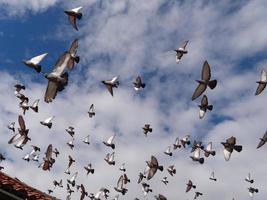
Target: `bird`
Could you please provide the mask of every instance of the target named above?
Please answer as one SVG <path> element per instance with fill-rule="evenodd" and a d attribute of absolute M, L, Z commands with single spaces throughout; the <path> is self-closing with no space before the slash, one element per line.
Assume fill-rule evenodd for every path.
<path fill-rule="evenodd" d="M 178 64 L 184 54 L 187 54 L 188 52 L 186 49 L 186 47 L 189 41 L 188 40 L 184 42 L 179 48 L 174 50 L 176 53 L 176 63 Z"/>
<path fill-rule="evenodd" d="M 52 154 L 53 150 L 52 144 L 49 144 L 46 151 L 44 159 L 44 164 L 43 162 L 42 168 L 44 171 L 49 170 L 50 170 L 50 169 L 53 165 L 55 163 L 55 159 L 52 158 Z"/>
<path fill-rule="evenodd" d="M 215 156 L 216 154 L 216 153 L 212 148 L 212 142 L 209 142 L 205 150 L 204 149 L 204 153 L 205 157 L 209 157 L 209 155 Z"/>
<path fill-rule="evenodd" d="M 176 150 L 177 148 L 181 148 L 181 146 L 179 138 L 177 137 L 174 144 L 173 145 L 173 149 Z"/>
<path fill-rule="evenodd" d="M 212 172 L 209 178 L 209 179 L 213 181 L 217 181 L 217 179 L 215 177 L 214 172 Z"/>
<path fill-rule="evenodd" d="M 117 88 L 119 85 L 119 76 L 116 76 L 114 77 L 110 80 L 103 80 L 102 82 L 106 87 L 112 96 L 113 96 L 113 88 Z"/>
<path fill-rule="evenodd" d="M 68 158 L 69 160 L 67 170 L 65 172 L 66 174 L 70 174 L 70 171 L 69 170 L 71 166 L 75 161 L 69 154 Z"/>
<path fill-rule="evenodd" d="M 149 126 L 152 126 L 149 124 L 145 124 L 143 128 L 142 128 L 145 135 L 146 137 L 150 131 L 150 133 L 151 133 L 153 129 Z"/>
<path fill-rule="evenodd" d="M 168 173 L 172 176 L 175 174 L 176 174 L 176 170 L 174 166 L 175 165 L 172 165 L 167 168 Z"/>
<path fill-rule="evenodd" d="M 124 172 L 123 176 L 123 180 L 125 185 L 128 183 L 130 183 L 130 180 L 126 174 Z"/>
<path fill-rule="evenodd" d="M 251 179 L 251 176 L 249 172 L 247 176 L 245 179 L 245 181 L 251 183 L 251 184 L 255 182 L 253 181 L 255 180 Z"/>
<path fill-rule="evenodd" d="M 157 160 L 155 156 L 151 156 L 151 160 L 150 161 L 146 161 L 147 165 L 145 172 L 147 172 L 144 174 L 148 174 L 147 176 L 147 180 L 149 180 L 154 176 L 157 171 L 158 170 L 163 171 L 163 166 L 161 166 L 159 165 Z"/>
<path fill-rule="evenodd" d="M 75 134 L 74 127 L 70 126 L 66 129 L 65 129 L 67 133 L 69 133 L 71 137 L 74 137 Z"/>
<path fill-rule="evenodd" d="M 14 93 L 16 97 L 20 98 L 22 94 L 20 92 L 21 90 L 25 90 L 27 88 L 23 85 L 19 84 L 16 84 L 14 85 L 15 89 Z"/>
<path fill-rule="evenodd" d="M 23 111 L 23 115 L 25 115 L 26 111 L 30 109 L 28 108 L 31 106 L 28 105 L 29 99 L 27 97 L 23 97 L 22 100 L 19 105 L 20 107 L 20 109 L 21 107 Z"/>
<path fill-rule="evenodd" d="M 74 63 L 79 63 L 80 58 L 76 54 L 78 47 L 78 41 L 76 38 L 72 43 L 70 49 L 62 54 L 56 63 L 52 72 L 45 74 L 45 78 L 49 81 L 48 82 L 44 98 L 45 103 L 51 103 L 55 98 L 58 92 L 62 91 L 68 84 L 68 73 L 66 72 L 67 68 L 68 70 L 72 70 L 74 65 Z"/>
<path fill-rule="evenodd" d="M 28 162 L 30 161 L 30 154 L 26 154 L 22 159 Z"/>
<path fill-rule="evenodd" d="M 83 168 L 86 170 L 88 176 L 89 173 L 94 174 L 94 170 L 95 171 L 92 167 L 92 165 L 90 162 L 88 165 Z"/>
<path fill-rule="evenodd" d="M 8 129 L 12 130 L 15 134 L 15 122 L 11 122 L 7 127 L 8 127 Z"/>
<path fill-rule="evenodd" d="M 117 186 L 113 188 L 116 189 L 114 190 L 122 194 L 123 195 L 125 195 L 128 190 L 128 188 L 127 190 L 124 186 L 124 179 L 122 174 L 117 182 Z"/>
<path fill-rule="evenodd" d="M 138 76 L 135 81 L 134 83 L 133 81 L 134 88 L 137 92 L 138 91 L 145 88 L 146 84 L 142 82 L 142 80 L 140 76 Z"/>
<path fill-rule="evenodd" d="M 74 138 L 71 139 L 73 140 L 68 141 L 67 144 L 71 149 L 72 151 L 74 147 Z"/>
<path fill-rule="evenodd" d="M 167 185 L 169 181 L 168 182 L 167 177 L 162 177 L 164 178 L 160 181 L 162 182 L 166 185 Z"/>
<path fill-rule="evenodd" d="M 167 200 L 167 198 L 161 194 L 157 195 L 159 196 L 153 196 L 157 199 L 155 200 Z"/>
<path fill-rule="evenodd" d="M 164 154 L 169 155 L 167 156 L 172 156 L 173 154 L 171 151 L 171 146 L 168 146 L 166 150 L 165 149 Z"/>
<path fill-rule="evenodd" d="M 195 192 L 195 193 L 194 199 L 198 199 L 196 198 L 203 195 L 203 193 L 199 192 Z"/>
<path fill-rule="evenodd" d="M 54 116 L 50 116 L 50 117 L 44 120 L 45 121 L 40 121 L 41 124 L 48 127 L 50 130 L 52 127 L 52 120 L 56 117 Z"/>
<path fill-rule="evenodd" d="M 267 130 L 261 139 L 260 137 L 260 141 L 257 147 L 257 149 L 263 146 L 267 141 Z"/>
<path fill-rule="evenodd" d="M 49 53 L 43 53 L 43 54 L 36 56 L 28 60 L 21 61 L 25 64 L 25 65 L 33 69 L 38 73 L 40 73 L 42 69 L 40 63 L 48 54 Z"/>
<path fill-rule="evenodd" d="M 66 13 L 64 14 L 67 14 L 69 21 L 73 28 L 78 31 L 77 22 L 76 24 L 77 19 L 79 20 L 81 19 L 83 15 L 80 11 L 82 9 L 81 5 L 80 7 L 73 8 L 73 9 L 63 11 Z"/>
<path fill-rule="evenodd" d="M 250 187 L 248 189 L 250 197 L 253 198 L 254 194 L 254 193 L 258 193 L 260 191 L 256 188 Z"/>
<path fill-rule="evenodd" d="M 88 112 L 89 118 L 93 118 L 91 117 L 95 116 L 95 111 L 94 104 L 91 104 L 91 105 Z"/>
<path fill-rule="evenodd" d="M 73 188 L 75 185 L 75 181 L 77 177 L 78 173 L 79 172 L 75 172 L 71 177 L 70 179 L 67 179 L 67 181 Z"/>
<path fill-rule="evenodd" d="M 88 145 L 90 144 L 90 143 L 89 139 L 90 135 L 88 135 L 84 138 L 83 143 L 84 143 Z"/>
<path fill-rule="evenodd" d="M 86 197 L 84 196 L 88 196 L 88 193 L 87 193 L 83 184 L 81 184 L 80 189 L 81 189 L 81 193 L 80 200 L 82 200 Z"/>
<path fill-rule="evenodd" d="M 59 187 L 63 188 L 62 178 L 59 182 L 55 180 L 53 181 L 54 189 L 57 187 Z"/>
<path fill-rule="evenodd" d="M 69 183 L 67 183 L 67 192 L 69 195 L 70 197 L 71 195 L 71 194 L 75 191 L 71 189 Z"/>
<path fill-rule="evenodd" d="M 180 140 L 181 144 L 185 149 L 186 145 L 190 145 L 190 143 L 191 143 L 189 139 L 190 137 L 190 135 L 187 135 L 185 136 Z"/>
<path fill-rule="evenodd" d="M 221 142 L 221 143 L 224 147 L 224 157 L 226 161 L 229 161 L 232 153 L 233 151 L 234 150 L 238 152 L 241 152 L 242 150 L 242 145 L 236 145 L 236 138 L 232 136 L 232 137 L 229 138 L 225 141 L 227 142 Z"/>
<path fill-rule="evenodd" d="M 211 89 L 213 89 L 215 88 L 217 84 L 217 80 L 216 79 L 212 80 L 210 80 L 211 78 L 211 70 L 209 65 L 207 61 L 205 61 L 203 65 L 202 72 L 201 80 L 197 80 L 197 81 L 199 84 L 197 88 L 195 90 L 192 97 L 192 101 L 193 101 L 197 98 L 206 90 L 207 86 Z"/>
<path fill-rule="evenodd" d="M 204 146 L 203 146 L 201 141 L 196 141 L 194 140 L 191 151 L 191 154 L 193 152 L 198 148 L 202 150 L 204 149 Z"/>
<path fill-rule="evenodd" d="M 34 101 L 32 105 L 32 106 L 29 107 L 35 112 L 38 113 L 38 108 L 39 110 L 38 106 L 40 99 L 38 99 Z"/>
<path fill-rule="evenodd" d="M 200 148 L 196 148 L 198 149 L 195 149 L 193 156 L 190 156 L 190 158 L 194 161 L 199 162 L 201 164 L 205 163 L 204 162 L 204 158 L 200 157 Z"/>
<path fill-rule="evenodd" d="M 188 192 L 193 188 L 195 189 L 196 188 L 196 184 L 195 186 L 191 180 L 189 180 L 187 184 L 186 190 L 186 194 Z"/>
<path fill-rule="evenodd" d="M 261 72 L 261 74 L 260 81 L 257 81 L 258 85 L 257 89 L 256 90 L 255 95 L 257 95 L 261 94 L 264 89 L 265 89 L 267 82 L 267 72 L 264 68 Z"/>
<path fill-rule="evenodd" d="M 103 145 L 104 144 L 107 146 L 113 148 L 111 149 L 115 149 L 115 144 L 113 142 L 115 138 L 116 135 L 114 133 L 114 135 L 109 137 L 107 140 L 108 141 L 103 141 Z"/>
<path fill-rule="evenodd" d="M 150 185 L 146 183 L 142 182 L 144 183 L 141 183 L 142 187 L 142 189 L 144 196 L 147 196 L 148 193 L 153 191 L 152 190 L 151 188 L 150 190 Z"/>
<path fill-rule="evenodd" d="M 115 152 L 110 153 L 112 154 L 108 153 L 104 159 L 109 165 L 115 165 L 115 163 L 114 156 Z"/>
<path fill-rule="evenodd" d="M 200 110 L 199 113 L 199 118 L 202 119 L 203 119 L 207 110 L 212 111 L 213 107 L 213 105 L 209 105 L 208 102 L 208 97 L 205 95 L 204 94 L 201 101 L 201 105 L 199 105 Z"/>
<path fill-rule="evenodd" d="M 58 154 L 59 156 L 59 152 L 57 148 L 54 148 L 53 152 L 57 158 Z"/>
<path fill-rule="evenodd" d="M 138 184 L 140 184 L 145 177 L 146 179 L 146 176 L 142 173 L 140 171 L 138 179 Z"/>
<path fill-rule="evenodd" d="M 5 160 L 6 160 L 5 156 L 1 153 L 0 154 L 0 162 L 1 162 Z"/>
<path fill-rule="evenodd" d="M 125 164 L 124 162 L 121 167 L 120 166 L 119 170 L 125 172 L 126 171 Z"/>
<path fill-rule="evenodd" d="M 96 194 L 91 194 L 93 193 L 89 194 L 89 198 L 93 200 L 101 200 L 102 196 L 103 196 L 107 199 L 109 195 L 107 195 L 111 192 L 106 188 L 102 187 Z"/>
<path fill-rule="evenodd" d="M 47 191 L 49 195 L 53 193 L 53 190 L 49 189 Z"/>

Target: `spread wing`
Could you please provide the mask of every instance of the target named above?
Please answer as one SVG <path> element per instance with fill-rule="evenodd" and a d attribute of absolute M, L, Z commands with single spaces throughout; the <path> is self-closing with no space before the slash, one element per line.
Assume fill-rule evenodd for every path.
<path fill-rule="evenodd" d="M 199 84 L 197 88 L 196 88 L 192 97 L 192 101 L 199 97 L 206 89 L 207 87 L 207 85 L 200 83 Z"/>
<path fill-rule="evenodd" d="M 261 73 L 260 81 L 265 82 L 267 81 L 267 71 L 263 69 Z"/>
<path fill-rule="evenodd" d="M 259 83 L 255 93 L 255 95 L 258 95 L 265 89 L 266 85 L 265 83 Z"/>
<path fill-rule="evenodd" d="M 70 54 L 76 54 L 78 47 L 78 39 L 75 39 L 72 43 L 70 48 L 69 51 Z"/>
<path fill-rule="evenodd" d="M 205 61 L 203 65 L 202 72 L 202 78 L 201 76 L 202 80 L 206 80 L 206 81 L 210 80 L 211 74 L 210 67 L 207 61 Z"/>
<path fill-rule="evenodd" d="M 229 150 L 224 149 L 223 151 L 224 153 L 224 157 L 226 161 L 229 161 L 231 156 L 231 152 L 227 151 Z"/>
<path fill-rule="evenodd" d="M 48 103 L 53 101 L 53 98 L 54 100 L 57 94 L 58 89 L 58 85 L 57 83 L 52 81 L 48 81 L 47 89 L 46 90 L 45 94 L 44 101 Z"/>
<path fill-rule="evenodd" d="M 48 147 L 45 155 L 47 160 L 51 160 L 50 159 L 52 156 L 52 152 L 53 148 L 51 143 Z"/>
<path fill-rule="evenodd" d="M 105 84 L 106 87 L 112 96 L 113 96 L 113 87 L 109 84 Z"/>
<path fill-rule="evenodd" d="M 68 18 L 70 23 L 73 27 L 74 29 L 78 31 L 78 28 L 76 22 L 76 16 L 68 15 Z"/>
<path fill-rule="evenodd" d="M 36 65 L 40 63 L 47 55 L 49 53 L 45 53 L 34 57 L 30 59 L 30 62 Z"/>
<path fill-rule="evenodd" d="M 157 170 L 157 168 L 153 167 L 154 168 L 150 168 L 148 173 L 147 180 L 150 180 L 155 174 Z"/>
<path fill-rule="evenodd" d="M 32 105 L 32 107 L 37 107 L 39 103 L 40 100 L 38 99 L 34 101 Z"/>
<path fill-rule="evenodd" d="M 25 122 L 22 116 L 20 114 L 18 118 L 19 125 L 21 130 L 26 130 Z"/>
<path fill-rule="evenodd" d="M 115 137 L 115 135 L 114 135 L 110 137 L 109 137 L 107 141 L 108 144 L 112 144 Z"/>
<path fill-rule="evenodd" d="M 207 151 L 211 151 L 212 149 L 212 142 L 208 143 L 208 144 L 206 148 Z"/>
<path fill-rule="evenodd" d="M 154 166 L 158 166 L 158 162 L 157 159 L 153 156 L 151 156 L 151 162 L 153 165 Z"/>

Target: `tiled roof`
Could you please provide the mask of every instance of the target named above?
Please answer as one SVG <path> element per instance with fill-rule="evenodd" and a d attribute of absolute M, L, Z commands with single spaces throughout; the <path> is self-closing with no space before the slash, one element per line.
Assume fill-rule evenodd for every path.
<path fill-rule="evenodd" d="M 27 198 L 29 200 L 57 200 L 57 198 L 53 197 L 38 190 L 34 188 L 29 186 L 18 179 L 16 178 L 12 178 L 2 172 L 0 172 L 0 189 L 5 191 L 18 197 L 25 199 Z M 1 190 L 0 192 L 1 194 Z"/>

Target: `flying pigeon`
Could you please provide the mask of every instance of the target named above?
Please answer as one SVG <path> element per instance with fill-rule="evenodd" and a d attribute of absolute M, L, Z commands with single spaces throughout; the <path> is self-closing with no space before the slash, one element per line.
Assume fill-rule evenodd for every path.
<path fill-rule="evenodd" d="M 115 152 L 113 152 L 110 154 L 108 153 L 104 159 L 109 165 L 115 165 L 115 163 L 114 156 Z"/>
<path fill-rule="evenodd" d="M 157 160 L 156 157 L 152 156 L 151 156 L 151 160 L 150 161 L 146 161 L 147 165 L 145 172 L 147 172 L 144 174 L 148 174 L 147 176 L 147 180 L 149 180 L 154 176 L 158 169 L 161 171 L 163 171 L 163 166 L 161 166 L 159 165 Z"/>
<path fill-rule="evenodd" d="M 207 110 L 208 110 L 212 111 L 213 107 L 213 105 L 208 105 L 208 97 L 205 95 L 204 94 L 201 101 L 201 105 L 199 105 L 200 110 L 199 113 L 199 118 L 202 119 L 203 119 Z"/>
<path fill-rule="evenodd" d="M 166 200 L 168 199 L 164 196 L 160 194 L 157 196 L 153 196 L 157 199 L 155 200 Z"/>
<path fill-rule="evenodd" d="M 94 170 L 95 171 L 92 167 L 92 165 L 90 162 L 88 165 L 83 168 L 86 170 L 88 176 L 89 173 L 94 174 Z"/>
<path fill-rule="evenodd" d="M 175 174 L 176 174 L 176 170 L 174 166 L 175 165 L 172 165 L 167 168 L 168 173 L 172 176 Z"/>
<path fill-rule="evenodd" d="M 190 143 L 191 143 L 189 139 L 190 137 L 190 135 L 187 135 L 183 137 L 180 141 L 182 146 L 185 148 L 186 145 L 190 145 Z"/>
<path fill-rule="evenodd" d="M 260 141 L 257 147 L 258 148 L 262 147 L 267 141 L 267 130 L 261 139 L 260 137 Z"/>
<path fill-rule="evenodd" d="M 59 152 L 57 148 L 56 148 L 53 150 L 53 152 L 57 158 L 58 154 L 59 156 Z"/>
<path fill-rule="evenodd" d="M 193 156 L 191 156 L 189 157 L 193 159 L 192 160 L 200 163 L 201 164 L 205 163 L 204 162 L 204 158 L 200 157 L 200 148 L 196 148 L 198 149 L 195 149 Z"/>
<path fill-rule="evenodd" d="M 193 183 L 190 179 L 187 184 L 186 190 L 186 194 L 188 192 L 193 188 L 195 189 L 196 187 L 197 186 L 193 185 Z"/>
<path fill-rule="evenodd" d="M 69 195 L 70 197 L 71 195 L 71 194 L 75 191 L 71 189 L 69 183 L 67 183 L 67 192 Z"/>
<path fill-rule="evenodd" d="M 50 130 L 52 126 L 52 120 L 56 117 L 54 116 L 50 116 L 49 118 L 45 119 L 45 120 L 40 122 L 42 125 L 47 126 Z"/>
<path fill-rule="evenodd" d="M 74 29 L 78 31 L 78 28 L 76 22 L 77 18 L 79 21 L 82 17 L 83 16 L 81 12 L 79 11 L 83 8 L 82 7 L 78 7 L 76 8 L 72 8 L 74 9 L 64 11 L 68 16 L 69 21 L 71 25 L 72 25 Z"/>
<path fill-rule="evenodd" d="M 194 140 L 191 151 L 191 154 L 193 152 L 198 148 L 203 150 L 204 148 L 204 146 L 203 146 L 201 141 L 196 141 Z"/>
<path fill-rule="evenodd" d="M 114 134 L 113 136 L 109 137 L 107 141 L 103 141 L 103 145 L 104 144 L 107 146 L 113 148 L 111 149 L 115 149 L 115 144 L 113 142 L 115 138 L 116 135 Z"/>
<path fill-rule="evenodd" d="M 74 132 L 74 127 L 69 126 L 67 129 L 65 129 L 67 133 L 69 133 L 71 137 L 74 137 L 75 131 Z"/>
<path fill-rule="evenodd" d="M 101 200 L 102 195 L 103 196 L 107 199 L 109 195 L 108 195 L 110 192 L 108 189 L 103 187 L 103 188 L 100 189 L 95 195 L 91 193 L 90 195 L 89 193 L 89 198 L 91 198 L 93 200 Z"/>
<path fill-rule="evenodd" d="M 169 181 L 168 182 L 167 177 L 162 177 L 164 178 L 160 181 L 162 182 L 166 185 L 167 185 Z"/>
<path fill-rule="evenodd" d="M 203 195 L 203 193 L 199 192 L 195 192 L 195 193 L 194 199 L 198 199 L 196 198 Z"/>
<path fill-rule="evenodd" d="M 197 81 L 199 84 L 197 88 L 196 88 L 192 97 L 192 101 L 199 97 L 202 93 L 206 90 L 207 86 L 211 88 L 209 89 L 213 89 L 215 88 L 217 84 L 217 80 L 210 80 L 211 78 L 211 72 L 210 67 L 207 61 L 205 61 L 203 65 L 202 72 L 201 80 L 197 80 Z"/>
<path fill-rule="evenodd" d="M 68 157 L 69 161 L 68 166 L 66 171 L 64 172 L 68 171 L 66 172 L 69 172 L 69 170 L 71 166 L 75 161 L 70 155 Z M 70 173 L 66 173 L 68 174 Z"/>
<path fill-rule="evenodd" d="M 30 154 L 26 154 L 22 159 L 28 162 L 30 161 Z"/>
<path fill-rule="evenodd" d="M 146 84 L 142 82 L 141 78 L 142 77 L 138 76 L 133 84 L 134 85 L 134 89 L 137 91 L 138 91 L 145 88 Z"/>
<path fill-rule="evenodd" d="M 229 161 L 232 153 L 233 151 L 234 150 L 238 152 L 241 152 L 242 150 L 242 145 L 236 145 L 236 138 L 232 136 L 232 137 L 229 138 L 225 141 L 227 142 L 221 142 L 221 143 L 224 147 L 224 157 L 226 161 Z"/>
<path fill-rule="evenodd" d="M 67 181 L 73 188 L 75 185 L 75 181 L 78 174 L 78 172 L 75 172 L 71 177 L 70 179 L 67 179 Z"/>
<path fill-rule="evenodd" d="M 117 182 L 117 186 L 113 188 L 116 189 L 114 190 L 122 194 L 123 195 L 125 195 L 128 190 L 124 187 L 124 179 L 122 174 Z"/>
<path fill-rule="evenodd" d="M 257 81 L 258 85 L 257 89 L 256 90 L 255 95 L 257 95 L 261 94 L 261 92 L 265 89 L 267 82 L 267 71 L 263 69 L 261 73 L 260 81 Z"/>
<path fill-rule="evenodd" d="M 149 131 L 151 133 L 153 129 L 150 127 L 150 124 L 145 124 L 143 128 L 142 128 L 145 135 L 146 137 L 148 133 Z"/>
<path fill-rule="evenodd" d="M 29 99 L 26 97 L 24 98 L 23 99 L 20 103 L 19 105 L 22 109 L 23 111 L 23 115 L 25 115 L 26 111 L 29 110 L 29 104 L 28 106 Z"/>
<path fill-rule="evenodd" d="M 205 154 L 204 152 L 205 157 L 209 157 L 209 155 L 215 156 L 216 152 L 212 149 L 212 142 L 209 142 L 205 150 L 204 149 Z"/>
<path fill-rule="evenodd" d="M 4 161 L 6 159 L 3 154 L 0 153 L 0 162 Z"/>
<path fill-rule="evenodd" d="M 67 141 L 67 145 L 71 148 L 72 151 L 74 147 L 74 138 L 71 138 L 73 139 L 68 142 Z"/>
<path fill-rule="evenodd" d="M 173 155 L 171 151 L 171 146 L 167 146 L 169 147 L 164 151 L 164 154 L 171 156 Z"/>
<path fill-rule="evenodd" d="M 52 144 L 50 144 L 47 148 L 44 159 L 44 162 L 42 166 L 42 169 L 46 171 L 46 170 L 50 170 L 50 169 L 53 165 L 55 163 L 55 159 L 52 158 L 52 154 L 53 150 Z"/>
<path fill-rule="evenodd" d="M 173 149 L 176 150 L 177 148 L 181 148 L 181 146 L 179 138 L 177 137 L 174 144 L 173 145 Z"/>
<path fill-rule="evenodd" d="M 47 191 L 49 195 L 53 193 L 53 190 L 49 189 Z"/>
<path fill-rule="evenodd" d="M 113 90 L 114 86 L 116 89 L 119 85 L 119 76 L 116 76 L 114 77 L 110 80 L 105 80 L 101 82 L 106 86 L 106 87 L 112 96 L 113 96 Z"/>
<path fill-rule="evenodd" d="M 124 172 L 123 177 L 124 184 L 127 184 L 129 182 L 130 184 L 130 180 L 126 174 Z"/>
<path fill-rule="evenodd" d="M 15 86 L 14 84 L 15 89 L 14 93 L 16 97 L 20 99 L 22 96 L 25 96 L 19 92 L 22 90 L 25 90 L 27 88 L 25 86 L 20 84 L 16 84 Z"/>
<path fill-rule="evenodd" d="M 62 178 L 59 182 L 55 180 L 53 181 L 54 189 L 57 187 L 63 188 Z"/>
<path fill-rule="evenodd" d="M 185 49 L 189 41 L 185 41 L 178 49 L 174 50 L 176 53 L 176 63 L 180 63 L 179 62 L 181 59 L 183 55 L 188 53 L 189 52 Z"/>
<path fill-rule="evenodd" d="M 254 193 L 258 193 L 260 191 L 256 188 L 250 187 L 248 189 L 250 197 L 253 198 L 254 194 Z"/>
<path fill-rule="evenodd" d="M 95 111 L 94 104 L 91 104 L 91 105 L 88 112 L 90 118 L 93 118 L 91 117 L 95 116 Z"/>
<path fill-rule="evenodd" d="M 62 91 L 68 83 L 68 73 L 66 72 L 67 68 L 68 70 L 72 70 L 75 62 L 79 64 L 79 56 L 76 56 L 76 54 L 78 46 L 78 41 L 76 38 L 71 45 L 70 49 L 62 54 L 56 63 L 52 72 L 45 74 L 45 78 L 49 79 L 48 80 L 48 83 L 47 88 L 45 94 L 44 101 L 48 103 L 52 102 L 55 98 L 58 92 Z"/>
<path fill-rule="evenodd" d="M 255 180 L 251 179 L 250 173 L 248 173 L 247 178 L 246 176 L 245 181 L 251 183 L 251 184 L 255 182 L 253 181 Z"/>
<path fill-rule="evenodd" d="M 38 106 L 40 99 L 38 99 L 34 101 L 32 105 L 32 106 L 29 107 L 35 112 L 38 113 Z"/>
<path fill-rule="evenodd" d="M 81 193 L 80 200 L 82 200 L 86 197 L 84 196 L 88 196 L 88 194 L 85 189 L 83 184 L 82 183 L 80 187 L 81 189 Z"/>
<path fill-rule="evenodd" d="M 88 144 L 90 144 L 89 137 L 91 136 L 88 135 L 84 138 L 83 143 L 90 145 Z"/>
<path fill-rule="evenodd" d="M 208 178 L 213 181 L 217 181 L 217 179 L 215 177 L 214 172 L 212 172 L 210 177 Z"/>
<path fill-rule="evenodd" d="M 142 189 L 144 196 L 148 196 L 146 195 L 150 192 L 152 192 L 152 189 L 150 189 L 150 185 L 146 183 L 141 183 L 142 187 Z"/>
<path fill-rule="evenodd" d="M 13 131 L 15 134 L 15 122 L 11 122 L 13 123 L 9 123 L 11 124 L 7 126 L 8 128 L 9 129 Z"/>
<path fill-rule="evenodd" d="M 121 167 L 120 166 L 119 170 L 125 172 L 126 171 L 125 164 L 124 162 Z"/>
<path fill-rule="evenodd" d="M 146 178 L 146 176 L 142 173 L 140 171 L 138 181 L 138 184 L 140 184 L 144 178 Z"/>
<path fill-rule="evenodd" d="M 42 72 L 41 71 L 41 67 L 40 62 L 46 57 L 48 53 L 44 53 L 44 54 L 39 55 L 32 58 L 28 60 L 24 60 L 23 63 L 27 66 L 33 69 L 38 73 Z"/>

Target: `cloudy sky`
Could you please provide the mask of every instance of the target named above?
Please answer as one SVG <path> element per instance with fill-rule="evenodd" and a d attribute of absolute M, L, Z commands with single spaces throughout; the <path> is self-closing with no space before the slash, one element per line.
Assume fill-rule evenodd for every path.
<path fill-rule="evenodd" d="M 121 173 L 118 169 L 125 161 L 128 175 L 131 180 L 127 187 L 129 191 L 122 199 L 153 199 L 155 195 L 161 193 L 171 200 L 178 199 L 193 199 L 194 191 L 185 194 L 186 183 L 190 178 L 197 186 L 197 190 L 204 194 L 198 199 L 250 199 L 248 192 L 249 184 L 243 180 L 249 171 L 255 180 L 254 186 L 260 191 L 253 199 L 266 199 L 267 158 L 265 153 L 266 147 L 255 150 L 259 140 L 266 130 L 267 107 L 266 103 L 267 97 L 265 92 L 258 96 L 254 96 L 261 70 L 267 66 L 267 47 L 267 2 L 263 0 L 247 1 L 204 1 L 154 0 L 149 1 L 135 0 L 77 0 L 73 1 L 53 0 L 0 0 L 0 76 L 1 112 L 0 125 L 3 129 L 1 133 L 0 150 L 8 159 L 0 164 L 5 167 L 4 172 L 25 182 L 43 191 L 53 187 L 52 181 L 62 179 L 65 186 L 68 175 L 64 174 L 68 161 L 68 154 L 77 160 L 71 168 L 71 173 L 78 171 L 77 183 L 83 183 L 89 193 L 95 193 L 103 186 L 111 189 L 110 197 L 117 195 L 113 188 Z M 60 93 L 52 104 L 46 104 L 43 99 L 47 81 L 43 76 L 24 66 L 21 61 L 45 52 L 49 53 L 42 63 L 44 73 L 51 71 L 58 57 L 67 49 L 75 38 L 79 39 L 79 55 L 82 61 L 71 71 L 68 87 Z M 12 132 L 5 127 L 14 120 L 17 126 L 17 118 L 22 112 L 18 105 L 18 100 L 14 95 L 13 85 L 17 83 L 26 85 L 25 95 L 29 97 L 31 103 L 36 99 L 41 99 L 39 113 L 27 112 L 25 116 L 26 125 L 30 130 L 29 135 L 32 140 L 22 151 L 6 143 L 12 136 Z M 206 159 L 202 166 L 190 159 L 190 149 L 177 150 L 172 157 L 164 156 L 163 151 L 174 142 L 175 138 L 190 134 L 192 139 L 201 140 L 205 145 L 212 140 L 217 156 Z M 212 70 L 212 77 L 218 79 L 218 84 L 214 91 L 206 90 L 210 103 L 214 105 L 213 111 L 208 113 L 202 121 L 198 116 L 200 98 L 192 102 L 191 97 L 197 84 L 194 80 L 199 79 L 204 60 L 208 60 Z M 164 167 L 174 164 L 178 173 L 173 177 L 169 176 L 166 170 L 157 173 L 153 179 L 147 182 L 151 185 L 153 193 L 144 198 L 141 190 L 141 186 L 137 184 L 138 174 L 143 171 L 151 155 L 155 155 Z M 30 143 L 42 148 L 41 160 L 48 143 L 59 149 L 60 155 L 50 172 L 40 170 L 37 163 L 22 161 L 22 157 L 31 151 Z M 238 143 L 243 145 L 243 151 L 239 153 L 234 152 L 229 163 L 224 160 L 221 142 L 234 135 Z M 79 32 L 75 31 L 70 25 L 63 10 L 83 5 L 83 18 L 78 22 Z M 115 166 L 110 166 L 102 159 L 113 150 L 101 143 L 116 132 Z M 120 87 L 114 90 L 113 99 L 100 81 L 120 75 Z M 188 54 L 183 57 L 180 63 L 176 64 L 173 50 L 188 39 Z M 69 126 L 74 126 L 76 130 L 73 152 L 66 144 L 71 138 L 64 130 Z M 139 74 L 147 85 L 143 91 L 135 92 L 132 82 Z M 40 121 L 52 115 L 55 115 L 52 130 L 40 125 Z M 153 132 L 148 138 L 143 135 L 142 126 L 147 123 L 151 124 Z M 87 177 L 83 166 L 91 162 L 96 173 Z M 54 189 L 53 195 L 61 199 L 66 199 L 65 189 Z M 93 102 L 95 106 L 96 116 L 90 120 L 87 111 Z M 91 146 L 87 146 L 81 142 L 90 133 Z M 218 182 L 209 181 L 209 174 L 214 171 Z M 163 176 L 168 176 L 169 182 L 167 186 L 160 182 Z M 75 192 L 72 197 L 77 200 L 80 194 Z"/>

